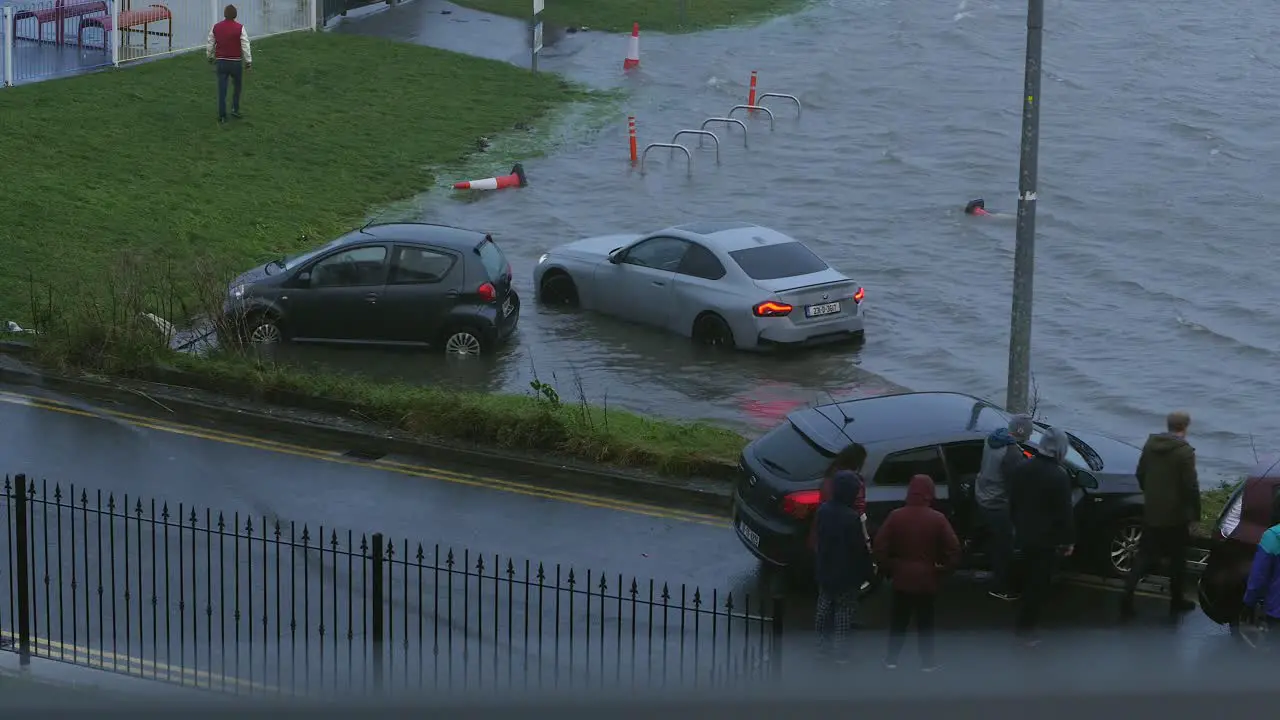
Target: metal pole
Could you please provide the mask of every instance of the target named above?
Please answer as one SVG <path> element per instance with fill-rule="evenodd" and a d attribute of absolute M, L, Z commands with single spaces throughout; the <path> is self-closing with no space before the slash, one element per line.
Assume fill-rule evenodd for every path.
<path fill-rule="evenodd" d="M 119 4 L 120 0 L 110 0 L 111 24 L 112 31 L 108 33 L 104 32 L 103 38 L 105 43 L 109 41 L 111 49 L 110 56 L 113 67 L 119 67 L 120 61 L 120 55 L 123 43 L 123 35 L 119 29 Z"/>
<path fill-rule="evenodd" d="M 13 544 L 16 556 L 17 630 L 21 666 L 29 666 L 31 653 L 31 621 L 32 617 L 30 564 L 31 542 L 29 523 L 29 504 L 27 478 L 22 473 L 15 477 L 13 503 L 16 516 L 15 521 Z"/>
<path fill-rule="evenodd" d="M 384 604 L 385 600 L 384 579 L 385 541 L 382 533 L 374 533 L 372 537 L 371 567 L 372 604 L 372 628 L 373 672 L 375 689 L 383 691 L 385 640 L 385 623 Z"/>
<path fill-rule="evenodd" d="M 11 6 L 7 5 L 0 9 L 0 17 L 3 24 L 0 34 L 3 56 L 0 60 L 2 64 L 3 77 L 0 81 L 0 86 L 12 86 L 14 82 L 13 55 L 13 41 L 12 34 L 13 24 L 12 15 L 13 11 Z"/>
<path fill-rule="evenodd" d="M 1035 229 L 1038 170 L 1039 113 L 1041 80 L 1042 36 L 1044 8 L 1043 0 L 1028 0 L 1026 58 L 1023 100 L 1023 112 L 1015 259 L 1011 319 L 1007 395 L 1007 408 L 1013 412 L 1027 412 L 1029 399 Z"/>

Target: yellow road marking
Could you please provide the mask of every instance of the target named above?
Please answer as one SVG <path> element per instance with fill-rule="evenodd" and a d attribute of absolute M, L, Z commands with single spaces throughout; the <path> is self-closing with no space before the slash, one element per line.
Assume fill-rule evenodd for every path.
<path fill-rule="evenodd" d="M 356 467 L 382 469 L 409 476 L 440 480 L 456 484 L 496 490 L 546 499 L 670 520 L 724 528 L 730 526 L 727 518 L 599 496 L 595 496 L 437 468 L 388 460 L 372 462 L 348 458 L 337 452 L 159 420 L 155 418 L 107 409 L 88 411 L 39 397 L 0 390 L 0 401 L 65 414 L 92 418 L 110 417 L 143 428 L 207 440 Z"/>

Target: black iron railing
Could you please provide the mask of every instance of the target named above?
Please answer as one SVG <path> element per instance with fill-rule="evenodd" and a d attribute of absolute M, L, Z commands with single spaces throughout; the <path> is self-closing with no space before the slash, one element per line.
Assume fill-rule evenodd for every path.
<path fill-rule="evenodd" d="M 29 481 L 22 475 L 5 479 L 4 574 L 9 599 L 0 605 L 0 641 L 25 657 L 38 656 L 154 679 L 239 693 L 344 694 L 354 691 L 531 689 L 627 686 L 721 686 L 761 680 L 780 669 L 781 603 L 607 574 L 385 538 L 381 533 L 365 534 L 139 499 Z"/>

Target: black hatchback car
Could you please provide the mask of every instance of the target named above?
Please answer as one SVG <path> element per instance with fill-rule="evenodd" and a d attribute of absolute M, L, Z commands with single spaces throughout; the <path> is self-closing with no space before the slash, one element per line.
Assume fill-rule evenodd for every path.
<path fill-rule="evenodd" d="M 310 251 L 273 261 L 237 277 L 230 285 L 224 312 L 242 342 L 259 345 L 285 341 L 404 346 L 434 346 L 454 355 L 478 355 L 488 352 L 512 334 L 519 320 L 520 300 L 513 288 L 510 263 L 490 235 L 465 229 L 422 223 L 368 225 Z"/>
<path fill-rule="evenodd" d="M 748 445 L 740 457 L 741 478 L 735 491 L 734 524 L 738 537 L 753 554 L 773 566 L 807 569 L 813 558 L 807 542 L 810 523 L 818 505 L 822 477 L 835 454 L 852 441 L 863 444 L 869 452 L 865 467 L 868 524 L 873 533 L 891 510 L 904 505 L 910 477 L 923 473 L 935 478 L 938 509 L 947 514 L 964 543 L 970 560 L 982 555 L 986 535 L 976 514 L 973 490 L 987 434 L 1009 422 L 1010 414 L 986 400 L 952 392 L 918 392 L 887 395 L 833 403 L 794 411 L 780 425 Z M 1130 444 L 1100 435 L 1068 432 L 1071 448 L 1065 463 L 1075 485 L 1079 546 L 1075 558 L 1086 571 L 1112 576 L 1127 572 L 1141 534 L 1142 497 L 1135 473 L 1141 450 Z M 1040 423 L 1023 453 L 1034 454 L 1045 425 Z"/>

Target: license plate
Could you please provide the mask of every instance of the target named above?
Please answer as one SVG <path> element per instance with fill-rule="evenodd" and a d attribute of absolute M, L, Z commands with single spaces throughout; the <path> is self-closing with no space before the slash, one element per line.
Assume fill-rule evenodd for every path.
<path fill-rule="evenodd" d="M 506 317 L 512 313 L 514 308 L 512 300 L 509 296 L 505 301 L 503 305 L 503 316 Z"/>
<path fill-rule="evenodd" d="M 757 533 L 747 526 L 745 522 L 740 520 L 738 523 L 738 531 L 755 547 L 759 548 L 760 538 Z"/>
<path fill-rule="evenodd" d="M 837 301 L 829 303 L 807 306 L 805 311 L 807 317 L 817 317 L 841 312 L 841 303 Z"/>

